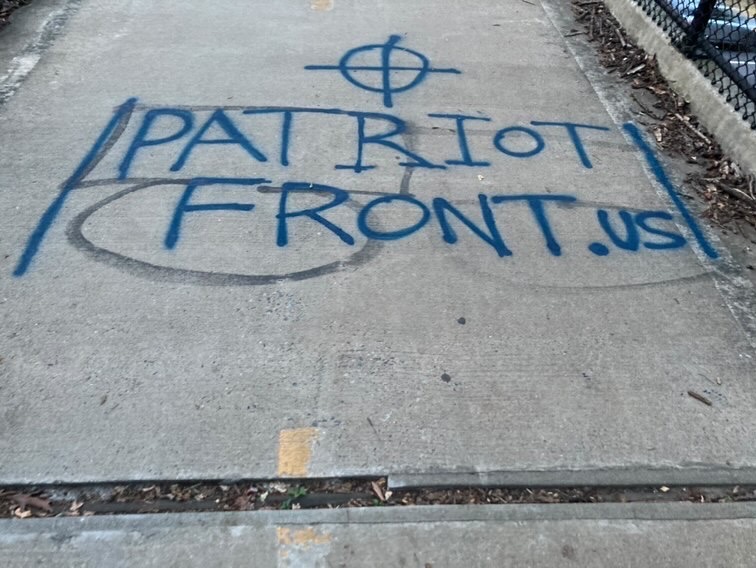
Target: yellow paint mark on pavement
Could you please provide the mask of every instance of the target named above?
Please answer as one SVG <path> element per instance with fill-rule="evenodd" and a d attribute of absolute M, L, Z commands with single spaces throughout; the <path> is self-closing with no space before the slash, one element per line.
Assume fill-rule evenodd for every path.
<path fill-rule="evenodd" d="M 312 526 L 302 528 L 276 527 L 278 550 L 278 568 L 294 568 L 316 566 L 325 566 L 332 544 L 333 537 L 330 533 L 317 531 Z"/>
<path fill-rule="evenodd" d="M 317 436 L 317 430 L 314 428 L 300 428 L 298 429 L 292 429 L 282 430 L 279 435 L 278 462 L 278 475 L 282 477 L 306 477 L 308 474 L 308 470 L 312 454 L 312 445 Z"/>
<path fill-rule="evenodd" d="M 330 11 L 333 9 L 335 0 L 311 0 L 311 9 L 318 11 Z"/>
<path fill-rule="evenodd" d="M 277 527 L 277 532 L 278 544 L 285 546 L 295 546 L 304 548 L 315 545 L 322 545 L 330 543 L 332 539 L 332 535 L 328 533 L 318 533 L 313 527 L 309 527 L 302 529 L 292 529 L 285 527 Z"/>

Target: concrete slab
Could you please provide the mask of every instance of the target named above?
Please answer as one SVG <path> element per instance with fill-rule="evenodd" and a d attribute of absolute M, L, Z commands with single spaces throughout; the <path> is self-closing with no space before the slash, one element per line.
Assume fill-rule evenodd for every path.
<path fill-rule="evenodd" d="M 377 565 L 437 568 L 465 565 L 483 566 L 596 567 L 699 566 L 714 567 L 749 566 L 756 552 L 754 509 L 753 505 L 703 505 L 675 503 L 662 505 L 444 506 L 382 509 L 165 515 L 118 517 L 63 518 L 47 520 L 0 521 L 0 552 L 9 568 L 32 566 L 110 566 L 114 567 L 183 566 L 323 567 L 327 566 L 372 567 Z"/>
<path fill-rule="evenodd" d="M 686 207 L 642 133 L 596 93 L 544 7 L 522 2 L 310 2 L 302 0 L 209 3 L 84 1 L 0 110 L 0 302 L 0 452 L 0 482 L 381 475 L 573 472 L 587 484 L 595 471 L 718 471 L 743 479 L 756 472 L 754 358 L 749 312 L 753 294 L 728 262 L 727 252 L 706 234 Z M 712 405 L 688 396 L 700 392 Z"/>

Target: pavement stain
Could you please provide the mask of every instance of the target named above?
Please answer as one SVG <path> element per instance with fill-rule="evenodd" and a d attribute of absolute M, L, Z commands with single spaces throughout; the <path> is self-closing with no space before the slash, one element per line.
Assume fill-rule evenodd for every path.
<path fill-rule="evenodd" d="M 576 554 L 575 550 L 573 546 L 569 544 L 564 544 L 561 550 L 562 557 L 563 557 L 569 560 L 576 560 Z"/>

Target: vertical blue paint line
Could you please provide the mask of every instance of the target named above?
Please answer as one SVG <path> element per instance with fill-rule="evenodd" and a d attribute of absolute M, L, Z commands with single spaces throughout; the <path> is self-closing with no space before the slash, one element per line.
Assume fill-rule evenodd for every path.
<path fill-rule="evenodd" d="M 137 98 L 130 98 L 118 108 L 87 154 L 80 163 L 74 172 L 63 185 L 58 195 L 44 213 L 35 229 L 29 238 L 25 249 L 13 273 L 17 277 L 25 274 L 38 251 L 39 247 L 47 232 L 59 214 L 70 192 L 74 190 L 78 184 L 100 157 L 101 150 L 109 141 L 114 132 L 123 121 L 128 120 L 137 102 Z"/>
<path fill-rule="evenodd" d="M 391 53 L 394 48 L 394 45 L 400 41 L 401 37 L 397 35 L 392 35 L 382 49 L 382 75 L 384 99 L 384 104 L 387 108 L 391 108 L 393 105 L 392 98 L 391 79 L 390 75 L 391 71 L 390 64 Z"/>
<path fill-rule="evenodd" d="M 285 166 L 289 166 L 288 151 L 290 141 L 291 125 L 293 115 L 291 111 L 283 111 L 282 138 L 280 160 L 281 165 Z"/>
<path fill-rule="evenodd" d="M 637 126 L 629 122 L 623 124 L 623 128 L 629 135 L 635 144 L 642 152 L 649 167 L 652 171 L 657 181 L 662 185 L 690 229 L 703 252 L 711 259 L 715 259 L 719 258 L 719 254 L 709 243 L 695 219 L 689 211 L 675 189 L 657 158 L 653 150 L 645 140 Z"/>

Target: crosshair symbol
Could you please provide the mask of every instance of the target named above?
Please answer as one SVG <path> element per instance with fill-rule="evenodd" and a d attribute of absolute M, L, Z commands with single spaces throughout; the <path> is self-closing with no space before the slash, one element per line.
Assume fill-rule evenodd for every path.
<path fill-rule="evenodd" d="M 373 92 L 382 93 L 384 105 L 390 109 L 393 105 L 393 95 L 410 90 L 420 84 L 429 73 L 462 74 L 459 70 L 451 68 L 431 68 L 429 59 L 419 52 L 406 48 L 397 46 L 402 37 L 397 35 L 391 35 L 386 43 L 366 45 L 351 49 L 344 54 L 337 65 L 309 65 L 304 68 L 310 70 L 338 70 L 347 81 L 358 88 Z M 357 78 L 358 72 L 380 72 L 380 80 L 371 84 Z M 355 57 L 360 58 L 365 55 L 374 57 L 377 53 L 381 57 L 378 64 L 350 64 Z M 400 56 L 404 59 L 414 59 L 414 65 L 410 63 L 403 65 L 392 65 L 392 59 Z M 401 82 L 396 79 L 399 74 L 403 77 Z"/>

